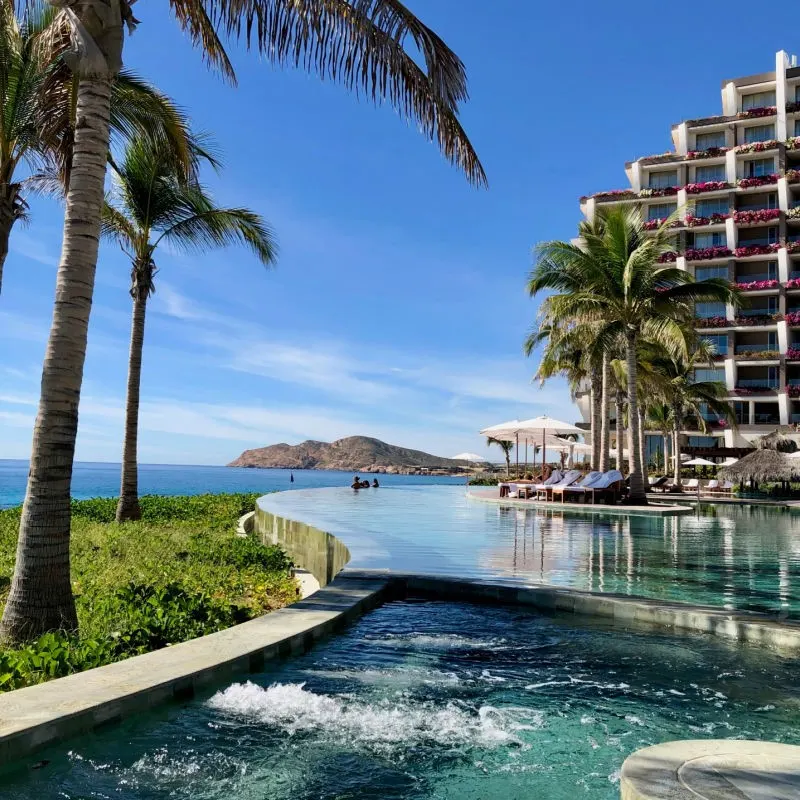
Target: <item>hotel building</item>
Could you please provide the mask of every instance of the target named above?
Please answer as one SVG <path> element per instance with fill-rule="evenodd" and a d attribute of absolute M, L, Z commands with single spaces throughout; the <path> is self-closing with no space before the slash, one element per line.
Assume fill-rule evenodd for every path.
<path fill-rule="evenodd" d="M 667 257 L 699 278 L 727 278 L 742 289 L 745 302 L 739 310 L 715 302 L 696 305 L 697 330 L 715 345 L 717 356 L 712 368 L 700 370 L 699 379 L 725 382 L 738 424 L 736 431 L 707 415 L 710 431 L 686 430 L 683 436 L 686 453 L 727 455 L 751 446 L 754 439 L 779 425 L 800 423 L 800 67 L 783 50 L 776 55 L 775 71 L 722 82 L 722 115 L 684 121 L 672 127 L 673 152 L 640 158 L 624 165 L 630 188 L 607 191 L 581 198 L 581 211 L 589 221 L 601 209 L 611 204 L 637 203 L 647 225 L 655 227 L 678 208 L 682 210 L 676 233 L 675 251 Z M 588 420 L 588 394 L 575 397 L 584 418 Z M 649 451 L 660 444 L 660 436 L 650 436 Z"/>

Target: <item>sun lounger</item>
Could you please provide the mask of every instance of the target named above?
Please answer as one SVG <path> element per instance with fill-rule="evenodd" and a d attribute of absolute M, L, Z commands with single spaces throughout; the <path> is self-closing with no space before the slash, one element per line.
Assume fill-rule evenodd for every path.
<path fill-rule="evenodd" d="M 552 487 L 552 498 L 555 502 L 560 495 L 561 502 L 567 501 L 569 496 L 577 497 L 585 495 L 586 490 L 599 480 L 604 474 L 597 471 L 592 471 L 585 476 L 577 485 L 565 485 Z"/>
<path fill-rule="evenodd" d="M 666 486 L 669 481 L 669 476 L 662 476 L 660 477 L 651 477 L 649 480 L 649 491 L 664 491 Z"/>
<path fill-rule="evenodd" d="M 553 483 L 548 485 L 547 482 L 538 486 L 536 494 L 537 499 L 551 500 L 554 489 L 569 486 L 574 483 L 580 478 L 581 474 L 579 470 L 570 470 L 561 476 L 559 481 Z"/>
<path fill-rule="evenodd" d="M 602 475 L 600 479 L 589 487 L 586 490 L 592 499 L 592 503 L 596 502 L 598 497 L 602 500 L 614 503 L 621 497 L 623 484 L 625 480 L 622 474 L 617 470 L 611 470 Z"/>
<path fill-rule="evenodd" d="M 698 491 L 700 487 L 699 486 L 699 479 L 695 478 L 689 480 L 683 485 L 683 489 L 687 490 Z"/>
<path fill-rule="evenodd" d="M 719 493 L 720 489 L 720 482 L 716 479 L 711 479 L 708 483 L 701 491 L 701 493 L 714 494 Z"/>
<path fill-rule="evenodd" d="M 734 487 L 734 483 L 730 481 L 726 481 L 720 486 L 719 490 L 722 494 L 726 494 L 730 496 Z"/>

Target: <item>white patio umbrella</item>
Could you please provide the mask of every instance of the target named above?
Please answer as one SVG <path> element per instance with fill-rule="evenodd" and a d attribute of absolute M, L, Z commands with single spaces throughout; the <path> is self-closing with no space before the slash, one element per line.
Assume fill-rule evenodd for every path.
<path fill-rule="evenodd" d="M 515 419 L 507 422 L 498 424 L 484 429 L 479 432 L 482 435 L 502 441 L 514 441 L 516 446 L 516 459 L 517 473 L 519 470 L 519 432 L 521 423 L 519 419 Z"/>
<path fill-rule="evenodd" d="M 737 463 L 738 459 L 734 457 L 728 457 L 722 462 L 722 466 L 729 466 L 733 464 Z"/>
<path fill-rule="evenodd" d="M 536 438 L 541 437 L 542 454 L 542 463 L 543 471 L 546 458 L 546 438 L 548 434 L 560 435 L 558 434 L 584 433 L 581 429 L 570 423 L 563 422 L 545 415 L 541 415 L 527 420 L 523 420 L 520 424 L 520 434 L 530 437 L 535 440 Z"/>
<path fill-rule="evenodd" d="M 697 457 L 693 459 L 682 462 L 682 466 L 717 466 L 716 463 L 709 460 Z"/>
<path fill-rule="evenodd" d="M 452 460 L 460 460 L 472 462 L 484 463 L 488 461 L 488 459 L 484 457 L 477 454 L 468 452 L 464 452 L 451 457 Z"/>

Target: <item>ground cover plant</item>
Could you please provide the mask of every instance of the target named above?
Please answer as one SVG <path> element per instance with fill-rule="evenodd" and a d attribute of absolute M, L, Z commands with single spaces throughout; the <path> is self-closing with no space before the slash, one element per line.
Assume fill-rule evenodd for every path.
<path fill-rule="evenodd" d="M 234 536 L 237 518 L 254 508 L 257 494 L 224 494 L 179 497 L 149 496 L 141 497 L 142 519 L 136 523 L 115 523 L 116 498 L 102 498 L 72 502 L 72 581 L 80 625 L 80 635 L 62 631 L 49 632 L 21 648 L 0 648 L 0 690 L 13 689 L 97 666 L 217 631 L 286 605 L 296 599 L 296 583 L 291 574 L 291 563 L 281 548 L 263 545 L 254 539 Z M 20 508 L 0 510 L 0 601 L 5 602 L 13 572 Z"/>

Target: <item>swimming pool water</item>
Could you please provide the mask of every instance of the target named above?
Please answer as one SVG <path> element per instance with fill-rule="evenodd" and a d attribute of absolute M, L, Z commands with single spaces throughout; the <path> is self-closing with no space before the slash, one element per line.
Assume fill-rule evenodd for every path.
<path fill-rule="evenodd" d="M 619 770 L 626 755 L 641 747 L 676 738 L 757 738 L 799 744 L 800 676 L 793 660 L 701 635 L 678 637 L 626 632 L 597 625 L 587 627 L 520 609 L 412 601 L 386 605 L 314 650 L 182 707 L 142 716 L 116 727 L 33 757 L 0 780 L 0 796 L 12 800 L 85 800 L 89 798 L 227 800 L 357 800 L 363 798 L 437 798 L 441 800 L 509 800 L 525 798 L 608 800 L 619 797 Z"/>
<path fill-rule="evenodd" d="M 431 486 L 423 487 L 390 487 L 356 493 L 348 489 L 323 489 L 274 494 L 263 499 L 266 508 L 282 516 L 306 522 L 341 537 L 354 555 L 348 566 L 555 585 L 771 613 L 786 618 L 800 617 L 800 513 L 779 507 L 716 505 L 699 505 L 690 515 L 673 517 L 631 516 L 493 505 L 467 498 L 464 487 Z"/>

